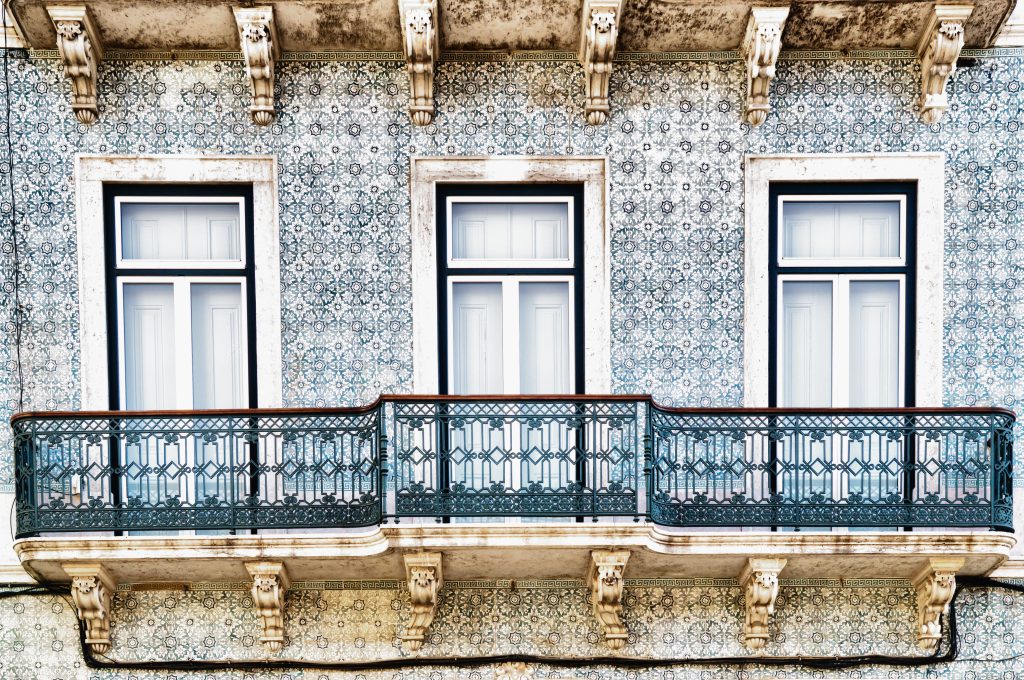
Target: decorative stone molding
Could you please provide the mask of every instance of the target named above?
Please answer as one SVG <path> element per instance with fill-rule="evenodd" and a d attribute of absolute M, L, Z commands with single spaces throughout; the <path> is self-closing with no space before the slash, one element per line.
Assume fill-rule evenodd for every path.
<path fill-rule="evenodd" d="M 402 27 L 404 51 L 407 63 L 410 87 L 409 114 L 414 125 L 425 126 L 432 122 L 435 112 L 433 93 L 434 81 L 434 66 L 439 54 L 439 40 L 437 14 L 437 0 L 399 0 L 399 8 Z"/>
<path fill-rule="evenodd" d="M 58 51 L 65 68 L 65 72 L 71 83 L 72 97 L 71 105 L 76 117 L 83 124 L 90 125 L 98 121 L 98 65 L 102 58 L 103 52 L 97 31 L 86 6 L 82 5 L 68 6 L 47 6 L 48 12 L 56 30 Z"/>
<path fill-rule="evenodd" d="M 630 555 L 630 551 L 592 551 L 587 580 L 591 592 L 592 608 L 608 647 L 614 650 L 622 649 L 625 645 L 628 637 L 626 628 L 621 619 L 624 578 L 624 570 Z"/>
<path fill-rule="evenodd" d="M 112 594 L 116 588 L 116 584 L 105 568 L 99 563 L 65 563 L 61 565 L 65 573 L 71 577 L 71 594 L 76 607 L 79 619 L 86 624 L 86 634 L 85 641 L 96 654 L 106 654 L 110 649 L 110 603 Z"/>
<path fill-rule="evenodd" d="M 950 76 L 955 72 L 957 59 L 964 45 L 964 24 L 973 11 L 973 5 L 936 5 L 918 44 L 917 53 L 920 61 L 921 75 L 920 119 L 927 124 L 933 124 L 939 121 L 949 105 L 946 87 Z"/>
<path fill-rule="evenodd" d="M 754 650 L 763 650 L 769 638 L 768 625 L 770 616 L 774 614 L 774 606 L 779 590 L 779 574 L 787 563 L 787 559 L 759 558 L 750 558 L 739 578 L 739 582 L 745 593 L 745 620 L 743 632 L 744 645 Z"/>
<path fill-rule="evenodd" d="M 586 92 L 585 115 L 588 125 L 600 125 L 607 121 L 610 109 L 609 98 L 609 82 L 617 43 L 619 19 L 621 15 L 623 0 L 585 0 L 583 8 L 579 57 L 585 72 L 585 88 Z"/>
<path fill-rule="evenodd" d="M 240 47 L 246 66 L 246 70 L 252 85 L 253 95 L 250 114 L 254 123 L 261 126 L 269 125 L 277 118 L 274 103 L 274 77 L 275 63 L 280 55 L 272 6 L 247 8 L 235 7 L 234 12 L 237 26 L 239 31 Z"/>
<path fill-rule="evenodd" d="M 927 566 L 922 569 L 912 581 L 917 593 L 918 615 L 918 646 L 926 650 L 936 650 L 942 635 L 940 620 L 942 615 L 947 612 L 955 590 L 955 575 L 965 564 L 965 558 L 932 558 Z"/>
<path fill-rule="evenodd" d="M 438 599 L 438 593 L 443 583 L 442 570 L 442 557 L 440 553 L 416 553 L 404 555 L 404 559 L 411 604 L 410 618 L 401 639 L 404 646 L 411 651 L 419 650 L 423 645 L 427 631 L 435 616 Z"/>
<path fill-rule="evenodd" d="M 744 40 L 741 46 L 741 53 L 746 63 L 747 75 L 747 87 L 744 114 L 746 121 L 753 126 L 759 126 L 765 121 L 770 108 L 769 97 L 770 85 L 776 74 L 776 64 L 781 47 L 782 31 L 789 12 L 789 7 L 752 7 Z"/>
<path fill-rule="evenodd" d="M 282 562 L 249 562 L 244 565 L 252 577 L 253 581 L 251 590 L 258 615 L 262 621 L 263 631 L 260 641 L 267 645 L 270 652 L 275 653 L 280 651 L 284 644 L 284 616 L 285 596 L 291 582 Z"/>

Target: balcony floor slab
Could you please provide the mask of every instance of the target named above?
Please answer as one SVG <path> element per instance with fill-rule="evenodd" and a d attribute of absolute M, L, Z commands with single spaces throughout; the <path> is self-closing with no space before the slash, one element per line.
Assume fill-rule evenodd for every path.
<path fill-rule="evenodd" d="M 703 532 L 672 531 L 650 525 L 535 523 L 528 524 L 400 525 L 345 532 L 270 534 L 246 536 L 63 536 L 20 539 L 14 545 L 25 571 L 41 582 L 62 583 L 70 580 L 61 565 L 70 562 L 101 562 L 118 583 L 176 583 L 248 580 L 245 561 L 283 561 L 294 581 L 404 579 L 403 553 L 425 550 L 443 552 L 446 580 L 511 580 L 583 578 L 592 549 L 630 549 L 629 578 L 730 578 L 738 575 L 750 557 L 782 557 L 788 560 L 784 575 L 788 579 L 821 578 L 910 578 L 933 557 L 964 557 L 963 575 L 987 575 L 1006 561 L 1016 541 L 1012 535 L 998 532 L 961 530 L 900 532 L 771 532 L 767 531 Z"/>

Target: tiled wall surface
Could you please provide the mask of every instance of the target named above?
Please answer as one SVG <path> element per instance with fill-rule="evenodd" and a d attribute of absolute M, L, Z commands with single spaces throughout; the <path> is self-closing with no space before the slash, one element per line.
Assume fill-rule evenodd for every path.
<path fill-rule="evenodd" d="M 611 169 L 613 388 L 623 392 L 652 392 L 665 403 L 732 406 L 742 402 L 743 157 L 744 153 L 942 151 L 946 153 L 945 398 L 948 404 L 992 404 L 1014 407 L 1022 395 L 1022 296 L 1019 289 L 1022 227 L 1021 135 L 1024 56 L 1005 49 L 959 71 L 950 84 L 952 108 L 940 124 L 928 127 L 916 121 L 917 64 L 910 58 L 828 61 L 783 59 L 774 86 L 773 113 L 759 130 L 739 123 L 744 73 L 739 62 L 628 62 L 615 65 L 611 119 L 607 126 L 587 127 L 581 118 L 583 80 L 577 63 L 562 61 L 445 62 L 438 67 L 436 124 L 415 129 L 405 112 L 407 84 L 402 62 L 283 62 L 277 71 L 280 117 L 271 128 L 258 128 L 247 120 L 248 85 L 240 61 L 110 61 L 101 65 L 102 118 L 91 129 L 78 125 L 68 109 L 68 86 L 59 63 L 12 52 L 7 64 L 11 93 L 11 137 L 23 276 L 25 408 L 74 408 L 78 402 L 77 300 L 73 157 L 78 152 L 121 154 L 199 152 L 276 154 L 280 161 L 284 398 L 292 405 L 360 403 L 411 384 L 408 166 L 411 155 L 480 154 L 608 155 Z M 17 378 L 13 370 L 12 246 L 8 228 L 3 228 L 3 294 L 0 298 L 0 417 L 17 408 Z M 0 138 L 0 209 L 7 218 L 11 210 L 6 142 Z M 0 484 L 11 482 L 10 456 L 0 456 Z M 9 450 L 5 427 L 0 450 Z"/>
<path fill-rule="evenodd" d="M 573 582 L 520 584 L 470 583 L 448 584 L 421 656 L 456 657 L 521 654 L 580 659 L 609 653 L 599 641 L 585 588 Z M 679 665 L 666 668 L 628 669 L 581 664 L 577 668 L 535 667 L 537 677 L 709 680 L 720 678 L 927 678 L 1020 680 L 1024 675 L 1018 655 L 1024 651 L 1024 595 L 996 590 L 966 590 L 957 599 L 961 661 L 915 668 L 872 664 L 840 671 L 817 671 L 790 665 L 740 664 L 717 666 Z M 120 591 L 115 597 L 112 624 L 113 647 L 103 662 L 258 660 L 265 657 L 252 600 L 243 589 L 224 589 L 223 583 L 213 589 Z M 919 659 L 923 653 L 914 646 L 915 610 L 913 592 L 905 582 L 826 583 L 784 582 L 778 601 L 767 656 L 853 656 L 865 653 Z M 139 669 L 86 669 L 82 658 L 72 606 L 65 597 L 49 595 L 0 600 L 0 677 L 45 680 L 125 678 L 359 678 L 389 680 L 494 677 L 493 668 L 403 668 L 360 672 L 307 669 L 190 673 Z M 396 584 L 299 584 L 289 593 L 286 610 L 287 644 L 275 658 L 317 663 L 403 657 L 395 635 L 404 627 L 409 595 Z M 741 589 L 709 580 L 705 583 L 627 581 L 624 616 L 631 638 L 622 655 L 633 658 L 676 659 L 750 657 L 738 638 L 743 617 Z"/>

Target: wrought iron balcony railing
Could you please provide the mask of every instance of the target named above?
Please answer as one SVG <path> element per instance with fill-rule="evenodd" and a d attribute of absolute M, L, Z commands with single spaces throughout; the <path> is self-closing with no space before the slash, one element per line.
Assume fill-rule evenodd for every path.
<path fill-rule="evenodd" d="M 966 527 L 1012 530 L 1012 450 L 1014 414 L 1003 409 L 670 409 L 644 396 L 404 397 L 385 397 L 364 408 L 165 412 L 84 412 L 21 414 L 13 417 L 18 535 L 92 531 L 137 532 L 192 530 L 211 532 L 369 526 L 391 521 L 464 521 L 509 518 L 630 518 L 675 527 Z"/>

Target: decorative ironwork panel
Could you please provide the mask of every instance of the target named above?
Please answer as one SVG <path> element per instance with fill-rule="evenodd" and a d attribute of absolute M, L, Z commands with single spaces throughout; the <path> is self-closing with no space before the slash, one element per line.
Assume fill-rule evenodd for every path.
<path fill-rule="evenodd" d="M 356 412 L 197 412 L 180 415 L 158 414 L 63 415 L 17 418 L 13 423 L 16 451 L 17 514 L 19 535 L 57 531 L 243 530 L 264 528 L 351 527 L 374 525 L 382 519 L 381 474 L 378 451 L 379 408 Z"/>
<path fill-rule="evenodd" d="M 394 403 L 392 436 L 395 482 L 394 513 L 396 517 L 527 517 L 638 516 L 639 461 L 638 416 L 643 400 L 605 401 L 586 399 L 541 400 L 525 397 L 501 401 L 446 400 L 401 401 Z"/>
<path fill-rule="evenodd" d="M 1013 414 L 999 410 L 893 410 L 889 412 L 768 410 L 762 411 L 674 411 L 653 406 L 651 415 L 650 518 L 658 524 L 679 526 L 894 527 L 987 527 L 1012 530 L 1011 471 Z"/>

